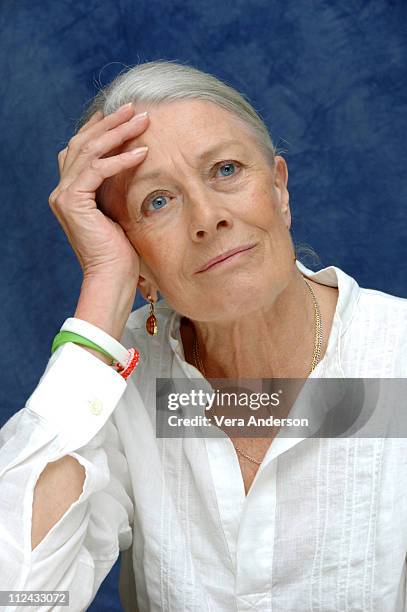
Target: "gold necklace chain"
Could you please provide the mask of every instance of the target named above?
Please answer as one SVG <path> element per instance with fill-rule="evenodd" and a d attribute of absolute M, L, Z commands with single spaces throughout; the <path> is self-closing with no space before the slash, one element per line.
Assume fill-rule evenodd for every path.
<path fill-rule="evenodd" d="M 317 299 L 311 286 L 304 276 L 302 277 L 310 292 L 312 297 L 314 309 L 314 321 L 315 333 L 313 357 L 309 374 L 314 370 L 320 359 L 320 356 L 322 344 L 322 319 Z M 193 348 L 193 357 L 195 366 L 203 375 L 206 378 L 205 370 L 200 356 L 197 337 L 195 333 Z M 262 463 L 246 453 L 236 445 L 235 446 L 236 451 L 255 464 L 259 465 Z"/>

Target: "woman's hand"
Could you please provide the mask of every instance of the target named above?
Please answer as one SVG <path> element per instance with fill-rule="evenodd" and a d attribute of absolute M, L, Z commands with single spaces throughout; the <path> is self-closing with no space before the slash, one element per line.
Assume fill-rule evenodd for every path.
<path fill-rule="evenodd" d="M 97 208 L 95 193 L 105 180 L 129 168 L 138 166 L 146 157 L 147 147 L 133 149 L 129 152 L 108 156 L 114 150 L 130 139 L 134 139 L 144 132 L 149 122 L 148 115 L 135 115 L 135 107 L 129 103 L 106 117 L 98 110 L 69 142 L 67 147 L 58 154 L 60 181 L 49 197 L 49 204 L 66 234 L 83 270 L 84 278 L 125 278 L 132 281 L 136 290 L 139 277 L 139 257 L 120 226 Z"/>

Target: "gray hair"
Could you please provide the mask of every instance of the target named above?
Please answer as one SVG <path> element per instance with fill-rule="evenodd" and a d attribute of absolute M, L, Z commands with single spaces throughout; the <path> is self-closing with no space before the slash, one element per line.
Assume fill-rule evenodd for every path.
<path fill-rule="evenodd" d="M 222 107 L 237 116 L 252 133 L 269 162 L 272 166 L 277 152 L 266 126 L 262 119 L 243 94 L 212 75 L 190 66 L 171 61 L 151 61 L 128 69 L 121 73 L 109 84 L 98 92 L 77 124 L 76 131 L 80 129 L 89 119 L 92 114 L 100 110 L 106 115 L 116 111 L 120 106 L 130 102 L 151 105 L 183 99 L 192 98 L 209 101 Z"/>

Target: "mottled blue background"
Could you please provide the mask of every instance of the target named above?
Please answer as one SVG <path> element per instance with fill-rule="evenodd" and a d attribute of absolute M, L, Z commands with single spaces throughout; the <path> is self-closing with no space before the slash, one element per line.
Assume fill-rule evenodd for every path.
<path fill-rule="evenodd" d="M 269 125 L 274 141 L 288 160 L 294 241 L 311 245 L 321 258 L 317 268 L 335 264 L 356 278 L 360 285 L 407 297 L 407 179 L 406 175 L 407 131 L 407 3 L 402 1 L 355 0 L 313 1 L 248 0 L 195 2 L 138 0 L 36 1 L 3 0 L 0 7 L 1 202 L 2 258 L 1 311 L 2 372 L 0 426 L 23 405 L 37 383 L 49 357 L 51 343 L 63 320 L 74 313 L 81 282 L 80 266 L 48 204 L 48 196 L 58 181 L 56 153 L 68 143 L 76 120 L 99 86 L 108 83 L 124 66 L 159 59 L 179 60 L 215 74 L 246 94 Z M 100 590 L 91 610 L 119 610 L 116 565 Z"/>

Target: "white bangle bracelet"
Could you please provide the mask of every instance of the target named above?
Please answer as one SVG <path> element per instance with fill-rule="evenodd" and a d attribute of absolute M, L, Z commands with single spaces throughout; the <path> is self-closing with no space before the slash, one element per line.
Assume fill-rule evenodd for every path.
<path fill-rule="evenodd" d="M 104 349 L 113 359 L 124 367 L 127 365 L 129 358 L 129 351 L 120 343 L 114 338 L 96 326 L 86 321 L 73 317 L 69 317 L 63 324 L 60 331 L 67 331 L 79 334 Z"/>

